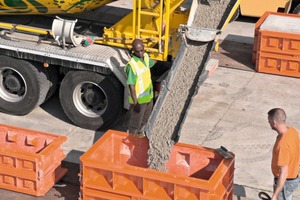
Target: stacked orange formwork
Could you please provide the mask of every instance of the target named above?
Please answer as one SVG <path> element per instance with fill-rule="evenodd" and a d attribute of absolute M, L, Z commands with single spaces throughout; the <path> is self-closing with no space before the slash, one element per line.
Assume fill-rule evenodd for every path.
<path fill-rule="evenodd" d="M 66 140 L 66 137 L 27 129 L 0 124 L 0 188 L 11 190 L 36 196 L 44 196 L 47 191 L 60 179 L 66 174 L 67 170 L 61 167 L 61 162 L 66 156 L 60 147 Z"/>
<path fill-rule="evenodd" d="M 300 20 L 300 15 L 282 13 L 266 12 L 257 22 L 255 26 L 254 44 L 253 51 L 252 60 L 256 65 L 256 71 L 266 73 L 295 77 L 300 77 L 300 26 L 299 28 Z"/>
<path fill-rule="evenodd" d="M 199 200 L 207 199 L 211 200 L 232 199 L 233 191 L 234 158 L 226 159 L 219 155 L 215 150 L 181 143 L 177 143 L 172 150 L 170 159 L 165 168 L 165 173 L 148 168 L 147 162 L 149 145 L 148 139 L 142 139 L 131 136 L 127 133 L 109 130 L 83 155 L 80 157 L 81 165 L 81 194 L 79 199 L 86 200 L 101 200 L 105 199 L 118 200 L 176 200 Z"/>

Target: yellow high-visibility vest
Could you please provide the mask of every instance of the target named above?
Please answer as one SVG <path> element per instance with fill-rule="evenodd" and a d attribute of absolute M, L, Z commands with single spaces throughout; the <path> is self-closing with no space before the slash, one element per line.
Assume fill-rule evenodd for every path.
<path fill-rule="evenodd" d="M 129 62 L 129 66 L 130 65 L 134 73 L 136 74 L 137 78 L 136 82 L 135 87 L 137 98 L 139 104 L 146 103 L 150 102 L 152 100 L 153 96 L 153 88 L 152 84 L 150 68 L 149 63 L 149 57 L 147 53 L 144 53 L 144 60 L 146 64 L 146 66 L 140 59 L 139 61 L 135 61 L 133 57 Z M 131 96 L 129 96 L 129 101 L 132 105 L 133 104 L 133 100 Z"/>

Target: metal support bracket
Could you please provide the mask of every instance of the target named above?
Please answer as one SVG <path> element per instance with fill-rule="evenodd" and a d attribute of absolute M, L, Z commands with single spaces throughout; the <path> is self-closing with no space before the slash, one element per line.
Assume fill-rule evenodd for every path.
<path fill-rule="evenodd" d="M 10 31 L 4 30 L 3 29 L 0 33 L 0 37 L 7 40 L 16 41 L 20 41 L 12 38 L 13 37 L 8 36 L 9 33 L 10 35 Z"/>
<path fill-rule="evenodd" d="M 52 34 L 54 38 L 60 46 L 62 46 L 64 49 L 67 43 L 76 46 L 80 45 L 83 39 L 83 37 L 82 36 L 74 35 L 74 28 L 77 21 L 78 20 L 67 20 L 57 17 L 54 20 L 52 26 Z"/>
<path fill-rule="evenodd" d="M 226 159 L 231 158 L 233 158 L 233 155 L 231 154 L 230 153 L 225 147 L 221 146 L 220 148 L 215 149 L 218 153 Z"/>

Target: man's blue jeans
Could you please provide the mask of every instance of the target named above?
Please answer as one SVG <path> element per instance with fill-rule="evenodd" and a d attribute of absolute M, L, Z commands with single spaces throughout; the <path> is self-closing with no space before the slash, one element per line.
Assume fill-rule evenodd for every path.
<path fill-rule="evenodd" d="M 286 180 L 286 181 L 284 185 L 283 189 L 279 195 L 278 198 L 278 200 L 293 200 L 293 196 L 292 194 L 297 188 L 299 184 L 300 178 L 299 180 L 299 176 L 298 178 L 291 180 Z M 276 185 L 277 183 L 277 179 L 274 180 L 274 184 L 273 188 L 275 192 Z"/>

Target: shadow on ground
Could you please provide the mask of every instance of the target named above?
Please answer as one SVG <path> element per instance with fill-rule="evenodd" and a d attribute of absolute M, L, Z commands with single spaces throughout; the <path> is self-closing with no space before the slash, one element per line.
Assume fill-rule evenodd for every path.
<path fill-rule="evenodd" d="M 234 38 L 238 37 L 242 37 L 243 36 L 229 35 L 222 41 L 220 41 L 219 49 L 218 52 L 213 51 L 211 54 L 211 57 L 219 60 L 219 65 L 220 67 L 224 67 L 242 70 L 251 71 L 255 71 L 255 65 L 252 61 L 252 56 L 253 44 L 251 43 L 245 43 L 237 41 L 232 41 L 227 38 L 234 37 Z"/>

